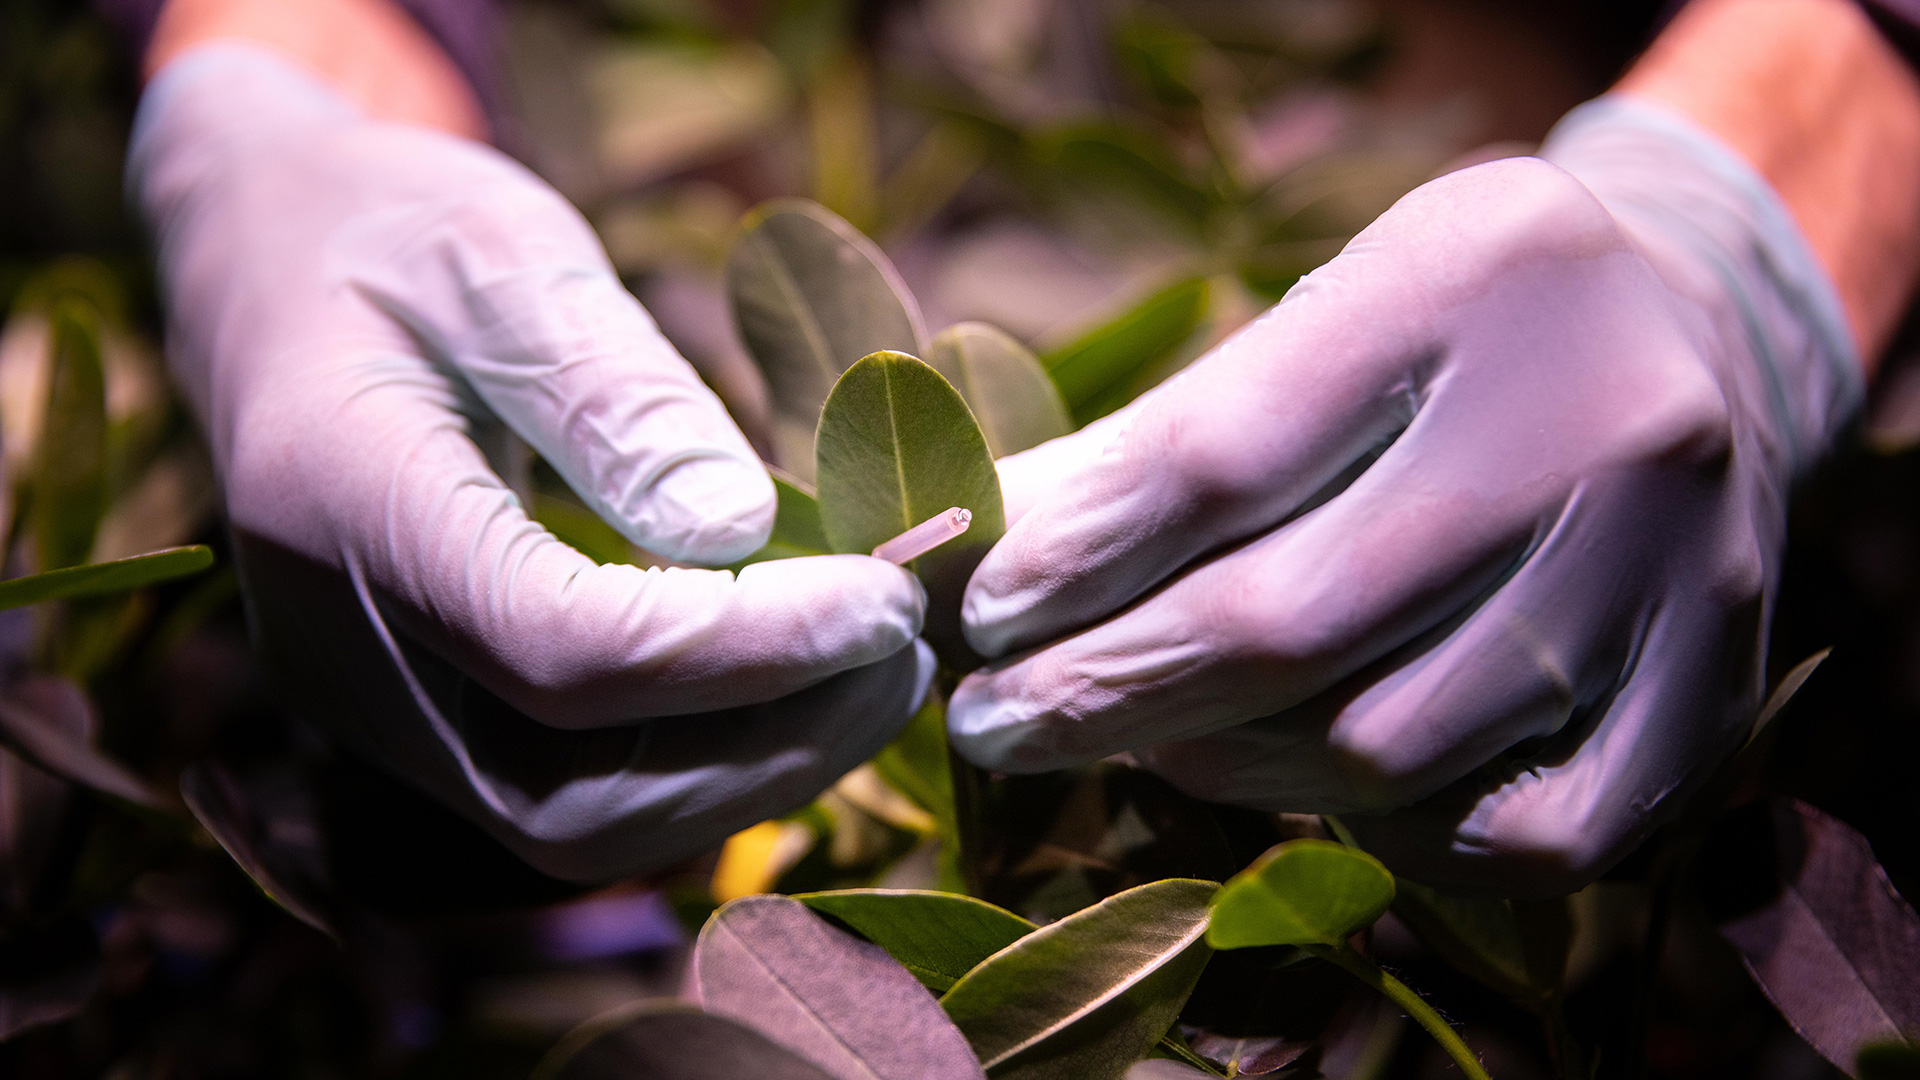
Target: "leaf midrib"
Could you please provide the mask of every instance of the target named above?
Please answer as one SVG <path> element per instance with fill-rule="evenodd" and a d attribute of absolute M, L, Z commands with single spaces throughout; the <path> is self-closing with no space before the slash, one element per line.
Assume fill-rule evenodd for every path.
<path fill-rule="evenodd" d="M 776 286 L 791 305 L 809 350 L 820 370 L 829 383 L 838 377 L 839 371 L 832 361 L 830 348 L 806 298 L 786 264 L 783 254 L 777 246 L 763 240 L 764 246 L 769 250 L 768 267 Z"/>
<path fill-rule="evenodd" d="M 787 992 L 790 998 L 799 1005 L 806 1016 L 846 1052 L 849 1058 L 859 1066 L 864 1074 L 876 1080 L 885 1080 L 867 1062 L 864 1056 L 848 1043 L 814 1008 L 809 1000 L 803 996 L 762 958 L 746 939 L 728 923 L 722 921 L 716 924 L 716 930 L 724 931 L 771 980 Z"/>
<path fill-rule="evenodd" d="M 915 524 L 909 502 L 908 483 L 904 466 L 904 452 L 901 440 L 892 381 L 894 361 L 889 360 L 880 366 L 885 383 L 885 394 L 888 422 L 898 489 L 901 521 L 900 531 L 904 532 Z"/>

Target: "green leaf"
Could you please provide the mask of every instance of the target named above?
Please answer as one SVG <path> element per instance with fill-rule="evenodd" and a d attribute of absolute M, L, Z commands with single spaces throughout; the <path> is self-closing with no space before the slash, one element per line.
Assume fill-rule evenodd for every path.
<path fill-rule="evenodd" d="M 825 535 L 835 552 L 869 553 L 876 545 L 952 507 L 964 507 L 973 514 L 970 531 L 914 562 L 930 597 L 925 636 L 950 666 L 969 667 L 976 665 L 960 634 L 959 603 L 973 568 L 1006 529 L 998 479 L 985 439 L 962 398 L 940 374 L 916 358 L 896 352 L 879 352 L 861 359 L 837 382 L 823 409 L 816 439 L 819 503 Z"/>
<path fill-rule="evenodd" d="M 1281 844 L 1224 885 L 1214 903 L 1213 919 L 1206 938 L 1216 948 L 1225 949 L 1272 945 L 1340 945 L 1350 935 L 1375 921 L 1395 899 L 1395 883 L 1391 874 L 1373 857 L 1353 848 L 1322 840 L 1302 839 Z"/>
<path fill-rule="evenodd" d="M 169 549 L 109 562 L 61 569 L 0 582 L 0 610 L 51 600 L 102 595 L 127 591 L 201 572 L 213 566 L 214 558 L 210 548 L 200 545 Z"/>
<path fill-rule="evenodd" d="M 89 303 L 70 294 L 55 301 L 50 311 L 51 357 L 47 403 L 31 478 L 32 513 L 40 566 L 48 571 L 85 563 L 106 507 L 106 410 L 100 339 L 100 317 Z"/>
<path fill-rule="evenodd" d="M 536 491 L 532 496 L 531 517 L 559 540 L 602 565 L 632 563 L 633 556 L 629 543 L 620 533 L 591 510 L 578 502 Z"/>
<path fill-rule="evenodd" d="M 1220 886 L 1192 879 L 1167 879 L 1128 890 L 1029 934 L 986 959 L 952 987 L 941 1001 L 993 1076 L 1023 1080 L 1103 1080 L 1122 1076 L 1129 1065 L 1148 1054 L 1170 1027 L 1212 952 L 1204 940 L 1210 901 Z"/>
<path fill-rule="evenodd" d="M 815 202 L 781 198 L 750 211 L 728 261 L 726 273 L 733 317 L 743 342 L 768 379 L 776 414 L 810 430 L 816 425 L 822 405 L 840 375 L 861 357 L 884 350 L 922 353 L 924 336 L 916 303 L 883 253 L 849 224 Z M 781 466 L 805 473 L 812 460 L 780 461 Z"/>
<path fill-rule="evenodd" d="M 1209 284 L 1203 277 L 1178 282 L 1151 295 L 1114 318 L 1043 356 L 1043 362 L 1075 420 L 1083 424 L 1109 410 L 1113 392 L 1123 389 L 1129 380 L 1174 352 L 1190 338 L 1205 318 L 1209 300 Z"/>
<path fill-rule="evenodd" d="M 729 568 L 737 570 L 751 564 L 764 561 L 826 554 L 832 551 L 822 526 L 819 506 L 815 497 L 795 478 L 782 475 L 776 471 L 773 477 L 777 500 L 776 518 L 768 543 L 760 549 Z"/>
<path fill-rule="evenodd" d="M 1068 196 L 1096 213 L 1129 226 L 1170 226 L 1182 237 L 1196 239 L 1202 235 L 1212 214 L 1221 206 L 1215 195 L 1188 176 L 1170 147 L 1145 128 L 1103 123 L 1074 125 L 1046 134 L 1035 145 L 1040 161 L 1055 174 Z"/>
<path fill-rule="evenodd" d="M 927 360 L 961 393 L 979 423 L 992 456 L 998 458 L 1027 449 L 1072 431 L 1074 427 L 1056 387 L 1033 353 L 1003 331 L 985 323 L 967 322 L 948 327 L 933 338 Z"/>
<path fill-rule="evenodd" d="M 985 959 L 1035 930 L 1035 924 L 988 902 L 952 893 L 916 890 L 860 889 L 802 894 L 792 897 L 814 910 L 837 919 L 889 953 L 932 991 L 944 992 Z"/>

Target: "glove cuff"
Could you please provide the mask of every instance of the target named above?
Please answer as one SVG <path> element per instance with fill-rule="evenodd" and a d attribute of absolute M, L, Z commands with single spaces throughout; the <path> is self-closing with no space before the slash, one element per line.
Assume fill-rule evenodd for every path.
<path fill-rule="evenodd" d="M 1767 181 L 1724 142 L 1676 112 L 1642 99 L 1613 93 L 1571 111 L 1551 132 L 1540 154 L 1581 180 L 1649 253 L 1672 286 L 1702 303 L 1717 325 L 1744 338 L 1789 476 L 1801 474 L 1814 464 L 1865 399 L 1865 388 L 1858 350 L 1836 290 L 1792 216 Z"/>

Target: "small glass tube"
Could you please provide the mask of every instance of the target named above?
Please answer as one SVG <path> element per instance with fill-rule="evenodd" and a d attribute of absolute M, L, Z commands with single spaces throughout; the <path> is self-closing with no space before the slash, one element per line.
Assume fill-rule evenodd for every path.
<path fill-rule="evenodd" d="M 884 559 L 897 565 L 903 565 L 924 555 L 950 540 L 965 533 L 970 526 L 972 515 L 970 509 L 953 507 L 875 547 L 871 553 L 873 557 Z"/>

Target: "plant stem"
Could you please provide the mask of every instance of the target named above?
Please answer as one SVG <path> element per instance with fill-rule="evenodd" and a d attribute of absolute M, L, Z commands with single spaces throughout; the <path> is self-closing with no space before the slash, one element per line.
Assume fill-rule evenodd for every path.
<path fill-rule="evenodd" d="M 1395 1003 L 1426 1030 L 1461 1069 L 1463 1074 L 1473 1080 L 1491 1080 L 1471 1050 L 1447 1022 L 1413 990 L 1371 961 L 1360 955 L 1349 945 L 1343 943 L 1337 946 L 1303 945 L 1303 949 L 1338 965 Z"/>
<path fill-rule="evenodd" d="M 956 862 L 967 894 L 978 897 L 982 895 L 984 885 L 981 808 L 986 778 L 982 770 L 963 759 L 948 746 L 947 753 L 953 792 L 955 816 Z"/>

